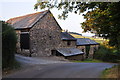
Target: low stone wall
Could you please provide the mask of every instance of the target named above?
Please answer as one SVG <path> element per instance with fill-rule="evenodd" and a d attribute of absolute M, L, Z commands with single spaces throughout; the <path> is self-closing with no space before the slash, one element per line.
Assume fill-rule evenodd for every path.
<path fill-rule="evenodd" d="M 79 54 L 81 55 L 77 55 L 66 57 L 65 58 L 69 60 L 78 60 L 79 61 L 84 60 L 83 54 Z"/>

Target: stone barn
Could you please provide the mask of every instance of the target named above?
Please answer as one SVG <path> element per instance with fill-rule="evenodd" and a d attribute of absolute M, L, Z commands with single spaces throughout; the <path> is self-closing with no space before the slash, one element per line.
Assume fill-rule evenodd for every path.
<path fill-rule="evenodd" d="M 11 24 L 14 28 L 16 32 L 18 37 L 17 46 L 17 53 L 23 54 L 29 56 L 50 56 L 59 53 L 64 56 L 68 58 L 68 57 L 72 58 L 73 55 L 73 58 L 77 57 L 78 55 L 81 57 L 78 57 L 80 61 L 83 57 L 83 52 L 76 48 L 76 39 L 66 32 L 62 32 L 62 30 L 61 28 L 50 11 L 49 10 L 45 10 L 47 11 L 39 12 L 22 16 L 14 18 L 9 19 L 7 22 Z M 67 56 L 64 54 L 68 54 Z"/>
<path fill-rule="evenodd" d="M 83 60 L 84 59 L 83 56 L 84 52 L 83 52 L 79 49 L 76 48 L 76 40 L 78 39 L 76 39 L 67 32 L 62 32 L 61 35 L 61 42 L 58 49 L 54 50 L 53 55 L 62 56 L 66 58 L 66 59 L 75 60 Z"/>
<path fill-rule="evenodd" d="M 7 22 L 11 24 L 14 28 L 16 32 L 18 37 L 17 48 L 17 52 L 20 53 L 25 53 L 23 54 L 27 53 L 27 55 L 32 56 L 49 56 L 51 55 L 51 51 L 58 48 L 60 44 L 61 40 L 61 33 L 62 29 L 61 28 L 50 11 L 48 10 L 46 10 L 46 11 L 34 13 L 33 14 L 29 14 L 27 15 L 14 18 L 8 20 Z"/>
<path fill-rule="evenodd" d="M 99 43 L 98 43 L 93 40 L 86 38 L 77 38 L 76 37 L 77 41 L 76 47 L 81 50 L 81 51 L 85 53 L 84 56 L 84 58 L 93 58 L 93 56 L 94 52 L 98 49 L 99 45 Z M 87 52 L 88 49 L 88 54 Z"/>
<path fill-rule="evenodd" d="M 61 42 L 60 47 L 65 47 L 63 48 L 67 47 L 66 48 L 72 47 L 76 47 L 76 43 L 77 39 L 76 39 L 71 35 L 67 32 L 61 32 Z"/>

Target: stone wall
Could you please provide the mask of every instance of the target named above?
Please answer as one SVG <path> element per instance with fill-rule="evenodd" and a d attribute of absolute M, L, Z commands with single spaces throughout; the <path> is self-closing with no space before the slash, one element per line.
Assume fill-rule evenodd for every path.
<path fill-rule="evenodd" d="M 95 50 L 98 50 L 99 45 L 90 45 L 89 56 L 87 57 L 92 58 L 93 58 L 93 53 L 94 55 Z M 84 46 L 78 46 L 76 47 L 85 53 L 84 55 L 84 59 L 86 56 L 86 47 Z"/>
<path fill-rule="evenodd" d="M 78 61 L 84 60 L 84 58 L 82 54 L 78 55 L 76 55 L 65 57 L 66 59 L 73 60 L 80 60 Z"/>
<path fill-rule="evenodd" d="M 58 49 L 59 48 L 74 47 L 76 47 L 76 41 L 70 41 L 70 45 L 67 44 L 68 41 L 65 41 L 61 40 L 61 33 L 62 31 L 60 27 L 56 21 L 55 20 L 53 16 L 49 11 L 45 16 L 40 19 L 30 30 L 27 30 L 27 32 L 29 32 L 30 36 L 30 47 L 29 51 L 27 50 L 23 50 L 25 49 L 21 50 L 20 47 L 20 38 L 21 30 L 16 30 L 17 36 L 18 36 L 17 51 L 18 53 L 30 56 L 30 55 L 33 56 L 49 56 L 51 55 L 51 51 L 54 50 Z M 26 32 L 26 30 L 24 31 L 21 32 Z"/>
<path fill-rule="evenodd" d="M 60 43 L 61 39 L 60 37 L 61 29 L 55 20 L 50 12 L 47 13 L 47 14 L 34 25 L 33 28 L 30 29 L 30 49 L 32 53 L 32 56 L 50 56 L 51 54 L 51 50 L 53 50 L 57 49 Z"/>
<path fill-rule="evenodd" d="M 70 43 L 70 45 L 68 45 L 68 41 L 65 41 L 61 40 L 61 42 L 59 46 L 61 48 L 67 48 L 72 47 L 76 47 L 76 41 L 69 41 Z"/>
<path fill-rule="evenodd" d="M 77 48 L 81 50 L 83 53 L 84 51 L 84 55 L 83 55 L 85 59 L 86 55 L 85 57 L 86 53 L 86 49 L 85 46 L 77 46 Z"/>
<path fill-rule="evenodd" d="M 20 43 L 20 37 L 21 31 L 20 30 L 16 30 L 17 40 L 16 48 L 16 52 L 19 53 L 21 52 Z"/>
<path fill-rule="evenodd" d="M 89 58 L 93 58 L 93 56 L 96 50 L 98 50 L 99 45 L 91 45 L 90 48 L 89 54 Z"/>

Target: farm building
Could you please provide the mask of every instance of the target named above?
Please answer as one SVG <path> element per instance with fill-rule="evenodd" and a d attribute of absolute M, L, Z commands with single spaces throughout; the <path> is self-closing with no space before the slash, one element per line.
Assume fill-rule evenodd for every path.
<path fill-rule="evenodd" d="M 60 35 L 62 30 L 61 28 L 55 19 L 52 14 L 49 10 L 45 10 L 47 11 L 39 12 L 35 13 L 26 15 L 24 16 L 13 18 L 7 21 L 9 23 L 13 26 L 16 31 L 18 37 L 17 50 L 18 53 L 23 53 L 27 51 L 28 51 L 28 55 L 33 56 L 50 56 L 51 54 L 51 50 L 52 50 L 56 49 L 59 45 L 61 41 L 61 35 Z"/>
<path fill-rule="evenodd" d="M 84 56 L 83 55 L 84 53 L 80 50 L 76 48 L 61 48 L 57 49 L 57 56 L 63 56 L 67 59 L 72 60 L 84 60 Z"/>
<path fill-rule="evenodd" d="M 56 53 L 57 52 L 62 53 L 63 56 L 67 56 L 63 54 L 69 54 L 69 56 L 76 56 L 80 54 L 81 55 L 83 55 L 83 51 L 82 53 L 79 49 L 74 48 L 76 47 L 76 39 L 67 33 L 66 32 L 62 32 L 62 30 L 61 28 L 50 11 L 49 10 L 45 10 L 47 11 L 39 12 L 35 13 L 10 19 L 7 22 L 11 24 L 14 28 L 16 32 L 18 37 L 17 48 L 17 53 L 20 53 L 25 55 L 34 56 L 50 56 Z M 71 51 L 75 51 L 73 52 L 71 54 Z"/>
<path fill-rule="evenodd" d="M 54 53 L 54 55 L 61 56 L 63 56 L 68 59 L 73 60 L 83 60 L 83 56 L 84 52 L 83 52 L 79 49 L 76 48 L 76 40 L 78 39 L 76 39 L 67 32 L 62 32 L 61 35 L 61 39 L 60 48 L 56 49 Z"/>
<path fill-rule="evenodd" d="M 85 53 L 84 56 L 86 58 L 93 58 L 93 56 L 94 52 L 98 49 L 99 45 L 99 43 L 98 43 L 93 40 L 86 38 L 75 38 L 77 39 L 77 43 L 76 47 L 81 50 L 81 51 Z"/>
<path fill-rule="evenodd" d="M 67 32 L 61 32 L 61 47 L 76 47 L 76 43 L 77 39 L 76 39 L 71 35 Z"/>

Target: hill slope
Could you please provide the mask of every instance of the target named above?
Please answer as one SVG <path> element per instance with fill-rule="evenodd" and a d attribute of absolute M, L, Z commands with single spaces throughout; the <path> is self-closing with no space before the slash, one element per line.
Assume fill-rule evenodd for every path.
<path fill-rule="evenodd" d="M 84 36 L 71 33 L 70 33 L 73 37 L 78 38 L 88 38 L 92 40 L 94 40 L 99 43 L 103 43 L 104 40 L 100 38 L 98 38 L 86 37 Z"/>

